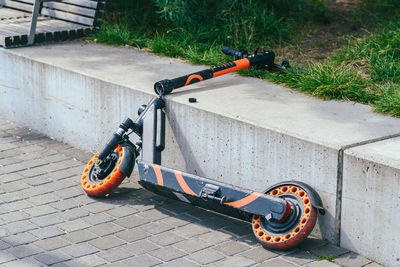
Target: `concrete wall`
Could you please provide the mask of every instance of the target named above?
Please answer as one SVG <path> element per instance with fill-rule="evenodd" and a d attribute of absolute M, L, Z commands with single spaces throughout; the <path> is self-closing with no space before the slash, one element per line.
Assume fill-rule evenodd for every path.
<path fill-rule="evenodd" d="M 400 266 L 400 160 L 400 139 L 398 138 L 350 149 L 345 153 L 344 164 L 343 197 L 343 203 L 341 229 L 341 245 L 346 248 L 367 256 L 387 266 Z"/>
<path fill-rule="evenodd" d="M 307 183 L 316 189 L 320 194 L 328 214 L 320 217 L 314 233 L 336 244 L 340 241 L 353 243 L 353 238 L 344 239 L 349 231 L 340 229 L 340 217 L 347 219 L 347 214 L 342 213 L 341 206 L 348 208 L 348 203 L 342 203 L 341 181 L 347 182 L 348 170 L 342 176 L 341 168 L 343 161 L 339 155 L 343 148 L 400 133 L 400 120 L 371 113 L 370 107 L 358 104 L 318 100 L 293 92 L 289 89 L 256 79 L 228 75 L 178 91 L 167 97 L 167 147 L 163 155 L 163 164 L 170 167 L 252 189 L 262 191 L 271 184 L 284 180 L 299 180 Z M 78 43 L 69 43 L 54 46 L 25 48 L 13 50 L 0 50 L 0 114 L 4 117 L 37 130 L 57 139 L 81 148 L 95 150 L 99 149 L 125 117 L 135 117 L 137 108 L 151 99 L 154 95 L 152 87 L 155 81 L 170 77 L 175 77 L 202 69 L 204 67 L 185 64 L 173 59 L 147 55 L 143 51 Z M 188 97 L 197 97 L 198 103 L 188 103 Z M 353 217 L 359 216 L 357 210 Z"/>

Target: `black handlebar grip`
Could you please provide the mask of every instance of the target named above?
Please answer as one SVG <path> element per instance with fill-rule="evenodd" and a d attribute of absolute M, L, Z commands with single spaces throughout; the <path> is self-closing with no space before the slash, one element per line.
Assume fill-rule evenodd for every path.
<path fill-rule="evenodd" d="M 241 50 L 238 50 L 225 46 L 222 48 L 222 52 L 227 55 L 233 56 L 237 58 L 247 57 L 248 55 L 245 51 Z"/>

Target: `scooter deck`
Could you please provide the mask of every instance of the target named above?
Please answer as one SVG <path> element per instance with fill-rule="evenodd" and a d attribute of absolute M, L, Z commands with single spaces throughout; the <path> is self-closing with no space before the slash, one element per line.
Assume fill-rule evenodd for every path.
<path fill-rule="evenodd" d="M 253 214 L 263 216 L 270 216 L 274 219 L 279 220 L 285 217 L 290 210 L 290 204 L 284 200 L 261 193 L 201 177 L 175 170 L 149 162 L 137 160 L 140 178 L 139 183 L 148 190 L 164 195 L 168 197 L 226 214 L 240 219 L 249 220 Z"/>

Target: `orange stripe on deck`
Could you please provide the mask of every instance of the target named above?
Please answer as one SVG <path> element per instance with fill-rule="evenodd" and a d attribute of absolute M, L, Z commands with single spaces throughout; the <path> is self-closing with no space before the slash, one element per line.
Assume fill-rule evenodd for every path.
<path fill-rule="evenodd" d="M 236 201 L 224 203 L 227 205 L 228 205 L 239 208 L 244 206 L 252 202 L 261 196 L 263 194 L 256 192 L 253 193 L 241 199 Z"/>
<path fill-rule="evenodd" d="M 159 166 L 154 164 L 151 164 L 155 172 L 157 179 L 157 181 L 158 185 L 162 186 L 164 185 L 162 173 Z"/>
<path fill-rule="evenodd" d="M 177 171 L 174 171 L 176 177 L 179 184 L 185 193 L 197 196 L 198 195 L 194 193 L 186 183 L 183 177 L 182 176 L 181 172 Z"/>
<path fill-rule="evenodd" d="M 195 75 L 190 75 L 187 80 L 185 84 L 186 87 L 193 79 L 200 79 L 198 80 L 203 81 L 203 77 L 199 75 L 197 75 L 193 74 Z"/>
<path fill-rule="evenodd" d="M 213 77 L 217 77 L 228 73 L 236 71 L 247 68 L 250 66 L 250 63 L 248 59 L 245 58 L 238 60 L 232 62 L 236 64 L 236 66 L 234 67 L 225 69 L 214 73 L 213 76 Z"/>

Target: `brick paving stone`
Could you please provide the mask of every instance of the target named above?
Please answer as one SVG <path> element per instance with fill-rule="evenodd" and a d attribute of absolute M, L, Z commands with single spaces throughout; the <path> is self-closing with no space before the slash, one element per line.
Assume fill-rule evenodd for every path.
<path fill-rule="evenodd" d="M 229 234 L 221 231 L 214 231 L 210 232 L 207 232 L 209 233 L 199 235 L 198 237 L 203 240 L 216 244 L 218 244 L 222 242 L 227 240 L 232 239 L 232 235 Z"/>
<path fill-rule="evenodd" d="M 76 244 L 62 248 L 60 250 L 74 258 L 81 257 L 86 255 L 93 254 L 99 251 L 98 248 L 95 247 L 90 244 L 86 243 L 79 243 L 81 244 Z"/>
<path fill-rule="evenodd" d="M 125 217 L 129 215 L 130 215 L 140 212 L 136 209 L 128 206 L 121 206 L 123 207 L 119 207 L 116 209 L 112 209 L 107 211 L 107 213 L 114 217 L 120 218 Z"/>
<path fill-rule="evenodd" d="M 37 228 L 37 226 L 27 221 L 18 221 L 16 222 L 10 223 L 4 226 L 3 226 L 9 233 L 14 234 L 15 234 L 28 231 Z"/>
<path fill-rule="evenodd" d="M 23 258 L 31 256 L 39 253 L 43 251 L 39 248 L 31 244 L 28 245 L 23 245 L 10 248 L 7 251 L 9 252 L 18 258 Z"/>
<path fill-rule="evenodd" d="M 315 261 L 307 265 L 307 266 L 312 267 L 338 267 L 341 265 L 338 265 L 332 262 L 326 260 L 323 260 L 319 261 Z"/>
<path fill-rule="evenodd" d="M 174 227 L 162 222 L 155 221 L 141 226 L 140 229 L 145 231 L 154 235 L 157 234 L 173 229 Z"/>
<path fill-rule="evenodd" d="M 126 228 L 131 228 L 139 226 L 145 224 L 149 222 L 150 221 L 142 217 L 140 217 L 136 215 L 130 215 L 132 216 L 125 217 L 121 219 L 119 219 L 115 221 L 114 222 L 119 225 Z"/>
<path fill-rule="evenodd" d="M 107 263 L 107 267 L 128 267 L 128 265 L 120 261 L 116 262 L 110 263 Z"/>
<path fill-rule="evenodd" d="M 73 220 L 58 224 L 57 227 L 63 230 L 67 233 L 72 232 L 79 230 L 85 229 L 91 226 L 91 225 L 79 218 L 80 219 Z"/>
<path fill-rule="evenodd" d="M 193 209 L 193 206 L 189 204 L 182 202 L 175 201 L 169 204 L 165 205 L 164 204 L 161 208 L 160 206 L 160 210 L 165 210 L 171 213 L 175 214 L 179 214 L 187 212 Z"/>
<path fill-rule="evenodd" d="M 43 175 L 39 175 L 41 176 L 35 176 L 31 178 L 29 178 L 23 179 L 23 182 L 29 185 L 34 186 L 42 185 L 48 183 L 52 182 L 53 181 L 49 178 Z"/>
<path fill-rule="evenodd" d="M 1 264 L 12 261 L 17 259 L 14 255 L 9 252 L 2 250 L 0 252 L 0 264 Z"/>
<path fill-rule="evenodd" d="M 84 217 L 89 215 L 89 212 L 79 207 L 78 207 L 68 210 L 67 210 L 61 213 L 58 213 L 57 216 L 59 216 L 67 221 L 72 220 L 73 220 Z"/>
<path fill-rule="evenodd" d="M 49 226 L 45 227 L 31 231 L 31 233 L 41 239 L 43 239 L 57 236 L 65 234 L 65 232 L 54 226 Z"/>
<path fill-rule="evenodd" d="M 152 251 L 147 254 L 149 254 L 162 260 L 163 261 L 170 261 L 184 256 L 187 255 L 186 253 L 180 250 L 173 247 L 162 247 L 162 248 L 155 250 Z"/>
<path fill-rule="evenodd" d="M 13 203 L 2 204 L 2 209 L 0 210 L 0 214 L 3 214 L 9 212 L 21 210 L 26 209 L 31 207 L 33 206 L 26 201 L 24 200 L 20 200 L 22 201 L 11 202 Z"/>
<path fill-rule="evenodd" d="M 0 240 L 0 250 L 2 250 L 6 249 L 10 247 L 10 245 L 5 242 L 4 242 Z"/>
<path fill-rule="evenodd" d="M 146 238 L 150 236 L 150 234 L 149 233 L 138 228 L 134 228 L 130 229 L 116 233 L 115 235 L 120 238 L 128 242 L 132 242 Z"/>
<path fill-rule="evenodd" d="M 339 247 L 332 245 L 326 245 L 324 246 L 318 247 L 310 250 L 312 253 L 318 256 L 331 257 L 342 255 L 349 252 L 349 250 Z"/>
<path fill-rule="evenodd" d="M 236 255 L 237 256 L 230 257 L 225 259 L 225 260 L 218 262 L 219 266 L 233 267 L 235 266 L 239 267 L 246 266 L 253 266 L 256 262 L 248 258 L 242 256 Z"/>
<path fill-rule="evenodd" d="M 20 171 L 17 173 L 27 178 L 31 178 L 31 180 L 35 179 L 37 179 L 33 177 L 41 176 L 47 172 L 43 170 L 43 169 L 39 167 L 34 167 L 36 168 L 31 168 Z"/>
<path fill-rule="evenodd" d="M 177 227 L 185 225 L 190 223 L 194 221 L 194 219 L 190 220 L 186 219 L 188 218 L 184 218 L 177 216 L 170 216 L 172 217 L 168 217 L 161 220 L 159 221 L 168 224 L 172 226 Z"/>
<path fill-rule="evenodd" d="M 18 191 L 26 188 L 28 186 L 24 183 L 19 181 L 14 181 L 16 182 L 12 182 L 6 183 L 1 186 L 3 190 L 4 190 L 8 193 L 15 192 L 13 191 Z"/>
<path fill-rule="evenodd" d="M 97 255 L 102 258 L 109 262 L 112 262 L 121 261 L 125 259 L 129 258 L 135 255 L 135 253 L 123 247 L 116 247 L 118 248 L 113 248 L 109 249 L 106 251 L 98 253 Z"/>
<path fill-rule="evenodd" d="M 71 233 L 67 233 L 67 234 L 62 236 L 62 238 L 64 238 L 69 241 L 73 243 L 79 243 L 95 239 L 97 236 L 89 231 L 87 230 L 80 230 Z"/>
<path fill-rule="evenodd" d="M 10 235 L 10 234 L 6 229 L 2 228 L 0 228 L 0 237 L 4 237 Z"/>
<path fill-rule="evenodd" d="M 208 248 L 188 255 L 187 257 L 192 260 L 198 263 L 203 265 L 215 262 L 225 258 L 224 255 L 218 252 L 211 248 Z"/>
<path fill-rule="evenodd" d="M 240 254 L 241 256 L 246 257 L 257 262 L 262 262 L 268 259 L 274 258 L 279 256 L 280 254 L 277 253 L 266 249 L 262 247 L 257 247 Z"/>
<path fill-rule="evenodd" d="M 8 262 L 4 264 L 0 265 L 3 267 L 41 267 L 44 265 L 42 264 L 32 257 L 27 257 L 27 258 L 15 260 L 15 261 Z"/>
<path fill-rule="evenodd" d="M 151 221 L 158 221 L 171 215 L 166 211 L 164 211 L 156 209 L 150 209 L 152 210 L 147 210 L 140 213 L 139 216 L 140 216 L 147 219 Z"/>
<path fill-rule="evenodd" d="M 54 213 L 58 211 L 57 210 L 50 206 L 46 205 L 42 206 L 39 206 L 26 209 L 23 211 L 33 216 L 41 216 Z"/>
<path fill-rule="evenodd" d="M 324 240 L 322 240 L 312 236 L 309 236 L 306 240 L 299 245 L 298 248 L 304 250 L 308 250 L 323 246 L 327 244 L 328 244 L 328 242 Z"/>
<path fill-rule="evenodd" d="M 368 264 L 363 267 L 381 267 L 384 265 L 381 265 L 375 262 L 372 262 Z"/>
<path fill-rule="evenodd" d="M 292 267 L 297 266 L 297 265 L 290 262 L 284 260 L 280 258 L 274 258 L 276 259 L 269 260 L 257 266 L 258 267 Z"/>
<path fill-rule="evenodd" d="M 47 193 L 49 194 L 34 196 L 36 197 L 32 197 L 29 199 L 30 203 L 34 204 L 34 205 L 38 206 L 46 204 L 53 202 L 59 201 L 60 199 L 55 195 L 57 194 L 51 193 Z"/>
<path fill-rule="evenodd" d="M 250 249 L 250 247 L 244 244 L 240 243 L 236 241 L 228 241 L 226 242 L 216 246 L 215 249 L 221 252 L 226 255 L 230 256 L 246 251 Z"/>
<path fill-rule="evenodd" d="M 89 267 L 103 265 L 108 263 L 103 259 L 100 257 L 96 255 L 87 255 L 82 257 L 74 259 L 70 261 L 66 262 L 68 266 L 73 266 L 80 267 L 85 266 Z"/>
<path fill-rule="evenodd" d="M 26 196 L 30 198 L 30 197 L 43 195 L 47 193 L 52 193 L 53 191 L 52 189 L 48 188 L 46 184 L 42 185 L 40 185 L 33 187 L 28 188 L 22 191 L 21 192 Z"/>
<path fill-rule="evenodd" d="M 114 207 L 114 206 L 108 203 L 102 202 L 96 202 L 83 206 L 83 208 L 91 213 L 97 213 L 113 209 Z"/>
<path fill-rule="evenodd" d="M 165 232 L 160 234 L 152 236 L 149 240 L 161 246 L 167 246 L 178 242 L 184 240 L 184 238 L 172 232 Z"/>
<path fill-rule="evenodd" d="M 309 252 L 301 251 L 296 251 L 296 252 L 286 255 L 285 254 L 285 259 L 286 259 L 297 264 L 302 265 L 309 263 L 313 261 L 318 260 L 318 257 L 313 254 Z"/>
<path fill-rule="evenodd" d="M 24 193 L 23 189 L 22 191 L 18 191 L 10 193 L 0 195 L 0 201 L 3 201 L 1 202 L 12 204 L 12 202 L 14 202 L 24 200 L 28 198 L 28 196 L 24 194 Z"/>
<path fill-rule="evenodd" d="M 17 245 L 27 244 L 36 241 L 38 238 L 30 233 L 28 232 L 24 232 L 26 233 L 22 233 L 14 235 L 10 235 L 2 238 L 2 240 L 13 246 L 19 246 Z"/>
<path fill-rule="evenodd" d="M 185 237 L 191 237 L 200 235 L 206 233 L 210 231 L 210 229 L 204 226 L 199 225 L 192 223 L 193 224 L 188 224 L 177 228 L 173 231 Z"/>
<path fill-rule="evenodd" d="M 91 215 L 82 218 L 84 221 L 92 225 L 96 225 L 104 223 L 109 222 L 115 221 L 115 219 L 110 215 L 106 213 L 99 213 Z"/>
<path fill-rule="evenodd" d="M 141 240 L 127 245 L 124 247 L 128 250 L 131 251 L 136 254 L 134 255 L 139 255 L 150 252 L 151 251 L 160 248 L 159 246 L 153 243 L 146 240 Z"/>
<path fill-rule="evenodd" d="M 188 239 L 187 239 L 173 245 L 175 247 L 188 253 L 192 253 L 212 246 L 214 244 L 207 241 L 202 240 L 196 237 Z"/>
<path fill-rule="evenodd" d="M 164 267 L 179 267 L 183 266 L 188 267 L 193 267 L 202 266 L 198 264 L 185 258 L 180 258 L 176 260 L 175 260 L 165 263 L 164 263 L 159 266 Z"/>
<path fill-rule="evenodd" d="M 91 227 L 90 231 L 100 236 L 105 236 L 107 235 L 116 233 L 125 229 L 113 223 L 104 223 L 102 224 Z"/>
<path fill-rule="evenodd" d="M 242 236 L 247 235 L 252 233 L 252 231 L 251 227 L 249 223 L 242 223 L 240 224 L 234 224 L 223 228 L 222 230 L 235 236 Z"/>
<path fill-rule="evenodd" d="M 158 259 L 149 255 L 145 254 L 146 255 L 142 255 L 127 259 L 122 262 L 128 265 L 128 266 L 135 267 L 148 267 L 157 265 L 161 263 L 163 263 Z"/>
<path fill-rule="evenodd" d="M 71 256 L 69 256 L 63 252 L 59 251 L 52 251 L 48 252 L 42 253 L 41 254 L 34 256 L 34 258 L 44 264 L 49 265 L 55 264 L 61 262 L 71 259 Z"/>
<path fill-rule="evenodd" d="M 53 237 L 51 238 L 43 239 L 36 242 L 34 244 L 39 247 L 47 251 L 55 250 L 57 249 L 71 245 L 71 243 L 67 241 L 60 237 Z"/>
<path fill-rule="evenodd" d="M 1 220 L 5 223 L 9 223 L 17 221 L 24 220 L 31 218 L 31 216 L 23 211 L 13 211 L 15 212 L 11 212 L 1 215 L 0 216 L 0 220 Z"/>
<path fill-rule="evenodd" d="M 52 182 L 48 184 L 46 184 L 47 187 L 52 189 L 54 191 L 60 190 L 64 188 L 69 188 L 69 187 L 78 185 L 79 181 L 79 180 L 74 176 L 70 178 L 65 178 L 61 180 L 54 180 L 53 177 L 51 177 L 53 173 L 52 173 L 45 175 L 48 176 L 52 181 Z M 78 181 L 76 181 L 77 179 Z"/>
<path fill-rule="evenodd" d="M 19 173 L 9 173 L 11 174 L 6 174 L 0 175 L 0 181 L 3 183 L 11 182 L 12 181 L 17 181 L 25 178 L 23 176 L 18 174 Z"/>
<path fill-rule="evenodd" d="M 88 243 L 100 249 L 105 250 L 115 247 L 120 246 L 123 244 L 127 243 L 126 242 L 114 236 L 110 235 L 109 236 L 101 237 L 93 240 Z"/>
<path fill-rule="evenodd" d="M 363 266 L 371 262 L 371 260 L 367 259 L 367 258 L 353 252 L 351 252 L 340 256 L 333 260 L 333 262 L 341 266 L 346 267 L 353 267 Z"/>
<path fill-rule="evenodd" d="M 53 214 L 54 215 L 46 215 L 37 217 L 30 219 L 30 222 L 40 227 L 43 227 L 52 225 L 61 223 L 63 220 Z"/>
<path fill-rule="evenodd" d="M 79 189 L 81 188 L 71 187 L 69 188 L 68 188 L 57 190 L 57 196 L 63 200 L 71 198 L 78 196 L 82 194 L 82 191 Z"/>

